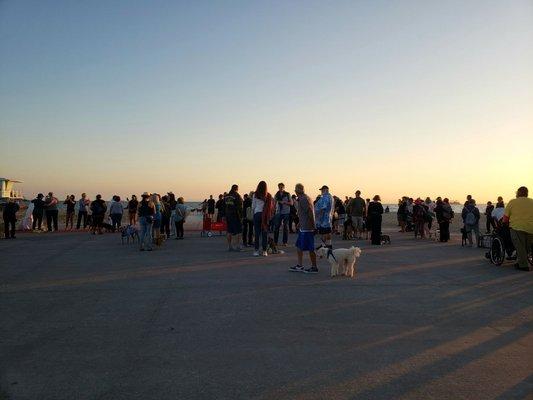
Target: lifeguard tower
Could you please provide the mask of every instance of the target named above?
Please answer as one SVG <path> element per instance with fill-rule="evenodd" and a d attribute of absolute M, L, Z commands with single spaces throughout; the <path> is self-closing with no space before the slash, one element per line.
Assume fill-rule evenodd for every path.
<path fill-rule="evenodd" d="M 9 199 L 15 199 L 19 200 L 23 199 L 22 191 L 16 189 L 14 184 L 23 183 L 20 181 L 4 178 L 0 178 L 0 201 L 4 202 Z"/>

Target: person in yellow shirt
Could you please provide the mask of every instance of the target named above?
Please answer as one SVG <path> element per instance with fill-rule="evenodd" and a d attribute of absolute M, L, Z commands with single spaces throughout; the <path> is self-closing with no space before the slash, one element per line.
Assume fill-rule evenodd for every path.
<path fill-rule="evenodd" d="M 521 187 L 517 190 L 516 199 L 511 200 L 506 207 L 504 213 L 503 221 L 508 222 L 510 226 L 511 236 L 512 240 L 517 252 L 517 263 L 515 267 L 520 270 L 526 271 L 530 271 L 530 267 L 528 263 L 528 252 L 532 251 L 533 239 L 533 199 L 528 198 L 528 191 L 527 187 Z"/>

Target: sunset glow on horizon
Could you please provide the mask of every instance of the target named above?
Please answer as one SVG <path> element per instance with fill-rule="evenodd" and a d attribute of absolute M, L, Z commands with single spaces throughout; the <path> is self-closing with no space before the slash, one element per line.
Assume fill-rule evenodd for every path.
<path fill-rule="evenodd" d="M 481 204 L 500 195 L 509 200 L 520 185 L 533 186 L 533 2 L 519 1 L 380 2 L 211 2 L 135 1 L 122 3 L 94 2 L 0 2 L 0 176 L 23 181 L 21 186 L 27 198 L 51 191 L 59 197 L 79 193 L 128 196 L 146 191 L 164 193 L 171 191 L 191 202 L 227 191 L 233 183 L 239 183 L 241 194 L 254 189 L 259 180 L 266 180 L 272 193 L 282 181 L 291 192 L 295 183 L 302 182 L 312 197 L 324 183 L 339 197 L 350 196 L 359 188 L 367 198 L 379 193 L 384 203 L 395 203 L 400 196 L 445 196 L 462 202 L 469 193 Z"/>

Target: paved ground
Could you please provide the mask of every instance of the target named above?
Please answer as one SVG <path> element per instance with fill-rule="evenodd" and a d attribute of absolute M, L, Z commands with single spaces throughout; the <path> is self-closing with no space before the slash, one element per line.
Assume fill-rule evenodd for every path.
<path fill-rule="evenodd" d="M 294 263 L 294 248 L 280 256 L 253 259 L 250 252 L 240 254 L 226 253 L 223 238 L 189 238 L 183 242 L 169 241 L 159 251 L 139 253 L 133 246 L 121 245 L 117 235 L 55 234 L 49 235 L 22 235 L 15 241 L 0 241 L 1 264 L 0 271 L 0 386 L 11 399 L 367 399 L 415 398 L 482 399 L 524 399 L 533 391 L 533 274 L 488 264 L 481 249 L 462 249 L 458 243 L 444 244 L 417 241 L 392 234 L 392 245 L 372 249 L 364 243 L 356 280 L 328 279 L 326 261 L 322 260 L 320 274 L 313 276 L 288 272 L 286 268 Z"/>

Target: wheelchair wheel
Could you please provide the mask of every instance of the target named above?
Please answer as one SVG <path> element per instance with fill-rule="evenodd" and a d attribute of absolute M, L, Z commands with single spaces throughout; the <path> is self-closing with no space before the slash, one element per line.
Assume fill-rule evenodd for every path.
<path fill-rule="evenodd" d="M 533 245 L 532 245 L 529 252 L 528 253 L 528 261 L 530 266 L 533 267 Z"/>
<path fill-rule="evenodd" d="M 505 247 L 504 249 L 503 240 L 499 237 L 497 236 L 493 238 L 490 249 L 490 259 L 493 264 L 498 266 L 502 264 L 504 262 L 505 256 Z"/>

